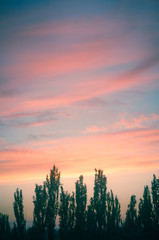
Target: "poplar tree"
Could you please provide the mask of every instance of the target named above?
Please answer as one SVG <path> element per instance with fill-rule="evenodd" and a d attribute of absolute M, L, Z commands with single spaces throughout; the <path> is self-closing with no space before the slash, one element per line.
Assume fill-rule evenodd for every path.
<path fill-rule="evenodd" d="M 70 194 L 70 198 L 69 213 L 69 224 L 70 234 L 72 235 L 74 233 L 75 227 L 75 220 L 76 210 L 75 206 L 76 208 L 75 201 L 75 194 L 73 191 L 71 196 Z"/>
<path fill-rule="evenodd" d="M 153 208 L 153 224 L 154 230 L 153 228 L 154 236 L 154 240 L 156 237 L 156 239 L 158 238 L 159 240 L 159 179 L 157 179 L 155 175 L 153 175 L 153 179 L 151 183 L 152 200 Z"/>
<path fill-rule="evenodd" d="M 107 230 L 106 228 L 107 235 L 107 239 L 112 239 L 110 240 L 116 239 L 118 238 L 119 232 L 119 228 L 121 221 L 121 210 L 119 201 L 117 197 L 118 196 L 114 197 L 112 190 L 111 191 L 107 193 L 107 197 L 106 202 L 107 206 L 106 217 L 106 224 Z"/>
<path fill-rule="evenodd" d="M 140 198 L 139 207 L 139 218 L 141 229 L 141 230 L 143 234 L 144 239 L 151 239 L 152 229 L 152 207 L 150 191 L 148 186 L 145 186 L 144 189 L 143 198 Z"/>
<path fill-rule="evenodd" d="M 53 169 L 50 170 L 50 174 L 46 176 L 46 182 L 45 180 L 47 194 L 48 196 L 47 208 L 46 215 L 46 223 L 48 235 L 48 240 L 50 240 L 54 239 L 54 231 L 56 220 L 56 219 L 58 212 L 58 199 L 59 195 L 60 177 L 60 173 L 54 164 Z"/>
<path fill-rule="evenodd" d="M 107 191 L 106 185 L 107 181 L 106 177 L 103 173 L 103 170 L 98 169 L 100 170 L 95 169 L 95 173 L 94 188 L 94 194 L 93 198 L 94 202 L 94 207 L 96 222 L 97 229 L 99 238 L 103 237 L 101 236 L 104 230 L 105 233 L 106 227 L 106 189 Z"/>
<path fill-rule="evenodd" d="M 66 190 L 66 192 L 64 191 L 62 185 L 61 188 L 60 198 L 59 215 L 59 220 L 60 234 L 62 239 L 66 239 L 70 236 L 68 235 L 72 235 L 73 230 L 74 226 L 75 214 L 75 204 L 74 206 L 75 201 L 74 197 L 74 193 L 73 192 L 71 196 Z"/>
<path fill-rule="evenodd" d="M 22 190 L 20 190 L 17 188 L 15 193 L 14 194 L 14 201 L 13 205 L 14 213 L 16 219 L 16 223 L 19 237 L 20 240 L 23 240 L 24 238 L 26 227 L 26 221 L 24 217 L 24 212 L 23 199 Z"/>
<path fill-rule="evenodd" d="M 33 196 L 34 211 L 33 214 L 33 226 L 35 230 L 37 238 L 38 240 L 44 239 L 44 236 L 46 224 L 46 217 L 47 203 L 48 197 L 46 192 L 46 188 L 45 184 L 41 185 L 37 185 L 36 183 L 35 190 L 35 196 Z"/>
<path fill-rule="evenodd" d="M 159 223 L 159 178 L 158 180 L 154 174 L 153 176 L 153 181 L 151 183 L 152 197 L 153 209 L 153 213 L 154 223 L 158 225 Z"/>
<path fill-rule="evenodd" d="M 137 231 L 138 226 L 137 225 L 137 215 L 136 202 L 137 204 L 136 200 L 136 196 L 134 195 L 132 195 L 130 199 L 130 205 L 129 203 L 128 208 L 126 212 L 126 217 L 124 226 L 125 234 L 127 239 L 132 239 L 132 240 L 137 237 L 138 232 Z"/>
<path fill-rule="evenodd" d="M 90 204 L 88 205 L 87 214 L 87 238 L 90 239 L 96 239 L 96 218 L 94 208 L 94 200 L 92 197 L 90 200 Z"/>
<path fill-rule="evenodd" d="M 0 239 L 2 240 L 6 240 L 10 239 L 10 227 L 9 220 L 9 216 L 5 214 L 1 214 L 0 212 Z"/>
<path fill-rule="evenodd" d="M 87 195 L 87 191 L 86 184 L 83 183 L 83 178 L 82 174 L 79 178 L 79 180 L 77 180 L 75 184 L 76 190 L 76 229 L 77 235 L 79 239 L 83 239 L 85 234 L 86 218 L 86 213 Z"/>

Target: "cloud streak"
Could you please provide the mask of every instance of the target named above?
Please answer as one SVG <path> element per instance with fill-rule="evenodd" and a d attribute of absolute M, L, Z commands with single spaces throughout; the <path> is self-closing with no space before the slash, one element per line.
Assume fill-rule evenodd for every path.
<path fill-rule="evenodd" d="M 81 7 L 89 10 L 90 17 L 81 12 L 80 1 L 71 9 L 65 6 L 68 11 L 56 9 L 58 4 L 53 3 L 56 8 L 50 9 L 45 20 L 41 10 L 34 15 L 29 7 L 14 19 L 10 8 L 10 14 L 3 14 L 1 25 L 2 38 L 0 40 L 1 46 L 0 69 L 1 73 L 0 82 L 0 130 L 1 134 L 0 145 L 0 162 L 3 167 L 1 171 L 0 181 L 6 181 L 8 177 L 7 172 L 19 179 L 30 177 L 29 172 L 32 168 L 32 177 L 37 178 L 42 176 L 55 163 L 65 175 L 77 174 L 85 172 L 90 175 L 95 166 L 105 170 L 116 171 L 141 168 L 158 168 L 158 145 L 159 125 L 158 100 L 159 58 L 158 41 L 159 37 L 157 15 L 152 14 L 153 5 L 150 12 L 144 5 L 144 11 L 137 9 L 130 3 L 125 4 L 125 9 L 123 10 L 113 4 L 102 3 L 97 9 L 93 0 L 90 6 L 86 3 Z M 73 14 L 72 9 L 77 9 Z M 7 163 L 8 159 L 12 162 Z"/>
<path fill-rule="evenodd" d="M 29 172 L 31 167 L 37 165 L 37 167 L 44 175 L 44 170 L 49 169 L 54 162 L 58 166 L 63 173 L 63 175 L 72 175 L 72 171 L 76 175 L 82 172 L 89 175 L 93 171 L 92 166 L 97 166 L 105 170 L 118 171 L 121 169 L 134 169 L 135 172 L 138 167 L 143 169 L 159 167 L 158 161 L 155 160 L 159 157 L 157 149 L 159 144 L 154 145 L 152 141 L 159 141 L 159 129 L 139 129 L 137 130 L 133 130 L 102 134 L 96 134 L 90 136 L 86 136 L 74 138 L 67 138 L 42 141 L 37 140 L 29 145 L 11 147 L 9 151 L 1 150 L 1 162 L 11 158 L 11 163 L 6 167 L 6 171 L 3 169 L 0 181 L 4 181 L 7 176 L 7 171 L 12 173 L 16 178 L 16 175 L 23 178 L 23 168 L 25 165 L 25 173 Z M 39 173 L 34 172 L 34 177 L 35 179 Z M 21 173 L 19 170 L 16 169 L 21 169 Z M 45 168 L 43 168 L 45 164 Z"/>

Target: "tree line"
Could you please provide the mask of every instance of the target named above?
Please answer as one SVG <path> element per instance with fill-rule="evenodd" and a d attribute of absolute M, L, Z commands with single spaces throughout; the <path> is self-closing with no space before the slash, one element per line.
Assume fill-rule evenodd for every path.
<path fill-rule="evenodd" d="M 126 240 L 159 239 L 159 178 L 158 180 L 154 174 L 151 184 L 151 192 L 148 186 L 144 187 L 143 195 L 140 200 L 137 208 L 136 196 L 132 194 L 126 213 L 126 217 L 124 221 L 121 220 L 121 209 L 118 197 L 113 195 L 113 190 L 107 191 L 107 179 L 102 170 L 95 169 L 94 190 L 93 195 L 87 204 L 87 187 L 83 180 L 82 174 L 75 183 L 75 192 L 69 193 L 65 191 L 60 181 L 60 173 L 57 168 L 53 166 L 42 185 L 35 184 L 35 192 L 33 198 L 34 209 L 33 212 L 33 222 L 32 227 L 26 229 L 26 222 L 24 214 L 23 195 L 22 190 L 17 188 L 14 194 L 13 208 L 16 221 L 11 229 L 9 222 L 9 216 L 4 214 L 0 214 L 0 240 L 52 240 L 56 239 L 67 240 L 81 239 L 79 240 Z M 58 230 L 55 228 L 57 215 L 59 219 L 59 226 Z"/>

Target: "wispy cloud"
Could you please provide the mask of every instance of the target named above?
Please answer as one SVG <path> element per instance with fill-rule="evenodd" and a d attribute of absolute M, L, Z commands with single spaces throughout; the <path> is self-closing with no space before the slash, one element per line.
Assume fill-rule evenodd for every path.
<path fill-rule="evenodd" d="M 1 176 L 1 181 L 7 177 L 7 168 L 12 169 L 12 173 L 14 176 L 23 177 L 23 167 L 26 166 L 25 173 L 30 172 L 29 167 L 36 166 L 45 176 L 44 170 L 49 169 L 52 165 L 54 163 L 60 168 L 64 175 L 77 175 L 82 172 L 89 174 L 93 171 L 92 166 L 97 166 L 105 170 L 108 169 L 112 171 L 123 169 L 134 169 L 135 172 L 137 168 L 147 169 L 147 167 L 154 168 L 154 166 L 159 167 L 157 159 L 158 159 L 158 144 L 153 145 L 153 141 L 159 141 L 159 129 L 139 129 L 135 130 L 128 130 L 111 133 L 99 133 L 95 132 L 89 136 L 55 139 L 48 139 L 44 141 L 44 139 L 40 139 L 27 144 L 16 146 L 8 151 L 2 150 L 0 160 L 5 160 L 9 159 L 14 160 L 7 167 L 5 172 Z M 35 170 L 34 175 L 35 179 L 38 175 Z M 17 170 L 20 167 L 21 172 Z"/>
<path fill-rule="evenodd" d="M 3 137 L 0 141 L 0 156 L 1 166 L 5 160 L 6 164 L 0 177 L 0 181 L 7 179 L 9 171 L 15 177 L 28 179 L 32 167 L 32 175 L 38 176 L 51 167 L 53 163 L 60 167 L 64 175 L 78 174 L 82 172 L 90 173 L 95 166 L 105 169 L 116 170 L 133 168 L 135 172 L 137 168 L 158 168 L 158 151 L 159 119 L 157 102 L 158 98 L 156 92 L 158 88 L 159 71 L 158 42 L 159 38 L 158 29 L 158 17 L 154 8 L 136 8 L 134 3 L 124 3 L 124 9 L 113 3 L 112 7 L 96 9 L 93 1 L 89 7 L 85 2 L 85 12 L 88 6 L 90 19 L 81 12 L 80 1 L 73 6 L 77 10 L 70 16 L 71 9 L 61 10 L 61 16 L 55 7 L 49 10 L 49 15 L 43 19 L 42 8 L 34 14 L 29 7 L 15 18 L 10 8 L 10 14 L 2 15 L 0 47 L 1 53 L 0 70 L 1 74 L 0 85 L 0 130 Z M 114 4 L 117 8 L 112 11 Z M 107 6 L 102 1 L 102 6 Z M 148 6 L 148 1 L 144 4 Z M 7 163 L 8 159 L 12 162 Z M 157 100 L 153 99 L 154 95 Z"/>
<path fill-rule="evenodd" d="M 60 118 L 70 118 L 71 116 L 71 114 L 67 111 L 60 109 L 50 109 L 42 111 L 22 112 L 17 112 L 9 114 L 2 115 L 1 118 L 1 125 L 9 127 L 38 127 L 53 123 L 60 120 Z"/>
<path fill-rule="evenodd" d="M 141 114 L 137 117 L 134 117 L 123 114 L 122 115 L 121 119 L 113 125 L 113 128 L 122 129 L 128 129 L 139 128 L 143 128 L 141 127 L 146 128 L 148 126 L 149 126 L 153 123 L 154 125 L 154 122 L 159 122 L 159 115 L 157 114 L 152 113 L 148 115 Z"/>
<path fill-rule="evenodd" d="M 18 91 L 14 89 L 3 89 L 5 90 L 0 90 L 0 99 L 5 98 L 12 98 L 16 96 Z"/>
<path fill-rule="evenodd" d="M 94 125 L 92 126 L 91 126 L 85 129 L 87 130 L 83 131 L 86 133 L 95 133 L 104 132 L 108 129 L 104 127 L 99 127 L 95 125 Z"/>

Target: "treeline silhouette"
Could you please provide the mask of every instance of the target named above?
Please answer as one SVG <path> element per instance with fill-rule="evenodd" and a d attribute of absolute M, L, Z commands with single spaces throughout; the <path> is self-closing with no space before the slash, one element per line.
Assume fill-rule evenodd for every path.
<path fill-rule="evenodd" d="M 121 240 L 119 239 L 128 240 L 151 240 L 149 239 L 155 240 L 159 239 L 159 178 L 158 180 L 154 174 L 151 184 L 151 193 L 148 186 L 144 187 L 143 195 L 139 202 L 138 209 L 137 208 L 136 196 L 132 195 L 127 209 L 125 221 L 122 223 L 121 216 L 121 210 L 119 201 L 116 195 L 114 196 L 113 191 L 107 192 L 107 180 L 102 170 L 95 170 L 94 189 L 93 197 L 91 197 L 90 201 L 87 205 L 87 188 L 83 181 L 83 177 L 82 174 L 75 183 L 75 192 L 71 194 L 64 190 L 60 182 L 60 173 L 54 165 L 42 186 L 36 184 L 35 189 L 35 194 L 33 198 L 34 209 L 33 214 L 33 224 L 31 228 L 26 229 L 26 221 L 24 215 L 24 210 L 22 190 L 16 189 L 14 196 L 13 208 L 16 222 L 11 230 L 8 215 L 0 214 L 0 240 L 52 240 L 56 239 L 67 240 Z M 59 229 L 55 228 L 57 215 L 59 218 Z"/>

